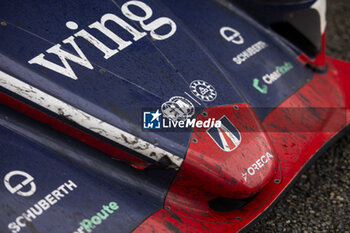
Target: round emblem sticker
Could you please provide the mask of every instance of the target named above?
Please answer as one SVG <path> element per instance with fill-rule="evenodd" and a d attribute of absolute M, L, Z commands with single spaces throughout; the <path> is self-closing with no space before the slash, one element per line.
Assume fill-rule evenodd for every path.
<path fill-rule="evenodd" d="M 189 86 L 191 91 L 195 96 L 203 101 L 208 102 L 210 102 L 216 99 L 217 95 L 217 92 L 213 86 L 207 82 L 202 80 L 196 80 L 191 82 L 190 86 Z"/>
<path fill-rule="evenodd" d="M 166 102 L 162 104 L 161 109 L 163 116 L 173 121 L 183 121 L 189 118 L 194 115 L 195 109 L 194 105 L 187 99 L 183 97 L 179 96 L 175 96 L 171 98 Z"/>

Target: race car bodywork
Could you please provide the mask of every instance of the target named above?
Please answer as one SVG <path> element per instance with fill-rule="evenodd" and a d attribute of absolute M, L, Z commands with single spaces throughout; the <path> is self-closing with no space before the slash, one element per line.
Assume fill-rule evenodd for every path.
<path fill-rule="evenodd" d="M 62 1 L 58 2 L 41 2 L 1 1 L 0 6 L 1 17 L 0 36 L 0 137 L 1 165 L 0 176 L 4 182 L 0 190 L 1 220 L 1 232 L 214 232 L 236 232 L 244 230 L 270 207 L 293 182 L 305 167 L 333 140 L 349 125 L 348 112 L 350 67 L 348 63 L 325 56 L 325 0 L 288 0 L 216 1 L 212 0 L 168 1 L 149 0 L 135 1 L 120 0 L 104 1 Z"/>

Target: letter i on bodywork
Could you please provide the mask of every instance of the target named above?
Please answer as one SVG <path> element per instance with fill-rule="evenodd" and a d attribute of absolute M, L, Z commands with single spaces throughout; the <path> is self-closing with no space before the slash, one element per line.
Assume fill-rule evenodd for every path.
<path fill-rule="evenodd" d="M 90 25 L 89 24 L 89 28 L 93 28 L 97 29 L 108 37 L 112 40 L 117 44 L 118 44 L 118 49 L 121 50 L 125 49 L 127 47 L 133 43 L 130 41 L 126 41 L 121 38 L 105 26 L 106 22 L 110 21 L 114 22 L 126 30 L 131 34 L 133 35 L 133 40 L 137 41 L 147 35 L 148 34 L 144 32 L 140 32 L 133 27 L 117 16 L 109 13 L 104 15 L 101 18 L 101 22 L 95 22 Z M 104 59 L 108 59 L 111 55 L 109 56 L 105 55 Z"/>

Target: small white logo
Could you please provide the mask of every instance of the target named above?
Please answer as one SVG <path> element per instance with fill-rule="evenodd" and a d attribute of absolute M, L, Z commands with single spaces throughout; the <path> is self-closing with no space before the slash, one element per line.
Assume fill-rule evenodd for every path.
<path fill-rule="evenodd" d="M 4 184 L 7 189 L 13 194 L 15 193 L 21 196 L 23 196 L 27 197 L 33 195 L 36 191 L 36 186 L 34 182 L 34 178 L 26 172 L 15 170 L 16 171 L 12 171 L 7 174 L 6 175 L 4 179 Z M 14 186 L 13 187 L 10 183 L 10 179 L 14 176 L 21 176 L 25 178 L 21 183 Z M 19 191 L 25 186 L 29 184 L 30 186 L 30 190 L 28 191 Z"/>
<path fill-rule="evenodd" d="M 189 86 L 191 91 L 195 96 L 203 101 L 208 102 L 210 102 L 216 99 L 217 95 L 217 92 L 213 86 L 207 82 L 202 80 L 195 80 L 191 82 L 190 86 Z"/>
<path fill-rule="evenodd" d="M 244 174 L 242 171 L 241 175 L 242 173 L 242 179 L 243 177 L 244 181 L 247 181 L 247 173 L 244 172 Z"/>
<path fill-rule="evenodd" d="M 193 104 L 187 99 L 183 97 L 179 96 L 175 96 L 168 99 L 170 100 L 162 104 L 161 109 L 163 116 L 173 121 L 184 121 L 189 118 L 193 116 L 195 112 L 195 108 Z"/>
<path fill-rule="evenodd" d="M 230 27 L 223 27 L 220 29 L 220 33 L 222 37 L 226 40 L 235 44 L 239 45 L 244 43 L 244 39 L 238 31 Z"/>

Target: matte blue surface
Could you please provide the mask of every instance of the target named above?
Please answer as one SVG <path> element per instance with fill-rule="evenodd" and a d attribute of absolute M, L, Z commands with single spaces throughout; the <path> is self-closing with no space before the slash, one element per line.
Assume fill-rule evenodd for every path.
<path fill-rule="evenodd" d="M 138 170 L 115 160 L 72 139 L 23 116 L 0 105 L 0 207 L 1 211 L 0 226 L 0 232 L 11 232 L 7 227 L 10 222 L 14 222 L 18 216 L 65 182 L 71 180 L 77 185 L 75 189 L 31 222 L 21 229 L 20 233 L 33 232 L 73 232 L 78 229 L 80 222 L 84 219 L 89 219 L 101 210 L 102 206 L 114 202 L 118 203 L 119 208 L 92 231 L 105 233 L 120 232 L 130 232 L 142 222 L 146 217 L 163 207 L 163 202 L 169 185 L 176 173 L 170 169 L 161 169 L 153 167 L 143 170 Z M 15 194 L 11 194 L 5 187 L 3 181 L 6 174 L 15 170 L 24 171 L 32 176 L 36 185 L 36 192 L 31 197 L 25 197 Z M 13 186 L 21 181 L 20 177 L 13 177 L 11 181 Z M 28 190 L 29 185 L 21 190 Z"/>
<path fill-rule="evenodd" d="M 295 53 L 278 38 L 236 9 L 230 11 L 214 1 L 206 0 L 178 1 L 142 1 L 152 8 L 154 14 L 149 21 L 162 17 L 168 17 L 176 23 L 177 31 L 172 37 L 161 41 L 153 41 L 149 35 L 135 42 L 106 61 L 102 53 L 82 38 L 76 38 L 76 42 L 95 68 L 91 70 L 74 63 L 70 63 L 79 80 L 74 80 L 40 66 L 28 64 L 28 60 L 44 52 L 47 59 L 57 63 L 57 56 L 48 54 L 44 51 L 59 42 L 65 50 L 72 51 L 71 47 L 62 44 L 63 40 L 75 33 L 64 26 L 70 20 L 77 22 L 80 29 L 85 29 L 111 48 L 116 48 L 115 44 L 102 34 L 87 27 L 92 23 L 99 20 L 105 13 L 114 13 L 142 31 L 139 26 L 125 17 L 118 7 L 125 3 L 125 0 L 107 1 L 69 1 L 63 0 L 58 2 L 38 1 L 0 1 L 0 19 L 7 22 L 7 26 L 0 27 L 0 69 L 92 115 L 135 135 L 183 158 L 187 150 L 190 132 L 150 132 L 142 130 L 142 109 L 147 108 L 157 109 L 173 96 L 181 96 L 189 99 L 184 92 L 190 93 L 189 84 L 194 80 L 204 80 L 213 85 L 219 94 L 213 102 L 192 102 L 197 110 L 195 116 L 203 107 L 242 103 L 250 103 L 255 109 L 260 119 L 263 120 L 269 112 L 312 78 L 312 73 L 297 61 Z M 273 71 L 285 62 L 290 62 L 294 69 L 269 86 L 268 94 L 261 94 L 252 86 L 253 80 Z M 234 64 L 232 58 L 259 40 L 268 44 L 268 48 L 264 49 L 241 65 Z M 218 31 L 224 26 L 233 27 L 241 33 L 245 41 L 243 45 L 236 45 L 223 39 Z M 124 39 L 133 39 L 130 35 L 116 26 L 108 27 Z"/>

